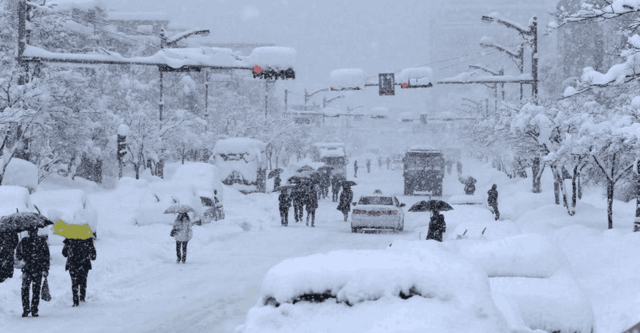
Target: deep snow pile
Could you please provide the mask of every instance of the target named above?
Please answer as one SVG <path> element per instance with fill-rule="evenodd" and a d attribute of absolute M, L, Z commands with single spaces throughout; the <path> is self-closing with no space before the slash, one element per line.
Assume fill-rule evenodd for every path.
<path fill-rule="evenodd" d="M 249 311 L 246 323 L 238 328 L 238 332 L 301 332 L 310 330 L 328 332 L 405 332 L 429 328 L 439 332 L 508 332 L 506 322 L 491 300 L 487 276 L 461 257 L 450 253 L 439 244 L 427 241 L 425 250 L 420 251 L 398 247 L 382 250 L 338 251 L 285 260 L 268 271 L 262 285 L 261 296 L 256 306 Z"/>

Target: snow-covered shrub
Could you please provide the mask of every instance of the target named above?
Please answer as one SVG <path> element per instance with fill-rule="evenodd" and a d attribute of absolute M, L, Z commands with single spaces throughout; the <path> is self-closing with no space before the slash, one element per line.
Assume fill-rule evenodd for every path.
<path fill-rule="evenodd" d="M 28 189 L 30 193 L 34 193 L 38 185 L 38 169 L 36 165 L 28 161 L 17 158 L 12 158 L 7 167 L 3 176 L 2 185 L 15 185 L 24 187 Z"/>

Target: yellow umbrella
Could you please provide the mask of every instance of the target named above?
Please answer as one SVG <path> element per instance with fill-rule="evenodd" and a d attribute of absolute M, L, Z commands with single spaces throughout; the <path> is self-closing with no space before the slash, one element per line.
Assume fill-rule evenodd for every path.
<path fill-rule="evenodd" d="M 68 224 L 63 221 L 59 219 L 54 225 L 54 233 L 60 235 L 69 239 L 87 239 L 93 237 L 93 234 L 90 228 L 87 224 L 79 225 Z"/>

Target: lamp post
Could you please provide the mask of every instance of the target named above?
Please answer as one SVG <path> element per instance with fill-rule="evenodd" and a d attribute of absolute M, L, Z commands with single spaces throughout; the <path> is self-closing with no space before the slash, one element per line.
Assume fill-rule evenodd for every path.
<path fill-rule="evenodd" d="M 314 95 L 320 92 L 329 90 L 329 88 L 324 88 L 315 91 L 309 94 L 305 88 L 304 94 L 305 93 L 304 99 L 305 111 L 307 110 L 307 104 L 310 98 Z"/>
<path fill-rule="evenodd" d="M 481 20 L 486 23 L 490 23 L 495 22 L 503 25 L 509 28 L 514 29 L 520 33 L 524 38 L 528 37 L 532 37 L 532 55 L 531 53 L 532 61 L 532 75 L 533 79 L 532 88 L 532 95 L 535 103 L 537 103 L 538 87 L 538 58 L 537 54 L 538 50 L 537 25 L 537 18 L 535 15 L 532 19 L 528 30 L 526 30 L 520 26 L 514 23 L 507 21 L 501 19 L 493 16 L 488 16 L 484 15 L 486 16 L 482 16 Z"/>

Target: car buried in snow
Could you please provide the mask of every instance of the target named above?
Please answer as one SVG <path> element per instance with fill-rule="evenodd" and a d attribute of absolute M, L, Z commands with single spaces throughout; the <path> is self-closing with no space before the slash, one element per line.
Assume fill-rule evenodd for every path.
<path fill-rule="evenodd" d="M 397 232 L 403 231 L 404 227 L 404 203 L 400 203 L 396 196 L 392 195 L 384 195 L 380 190 L 376 190 L 372 195 L 362 195 L 358 201 L 354 203 L 354 207 L 352 211 L 351 226 L 352 232 L 356 233 L 364 231 L 374 231 L 391 230 Z"/>

